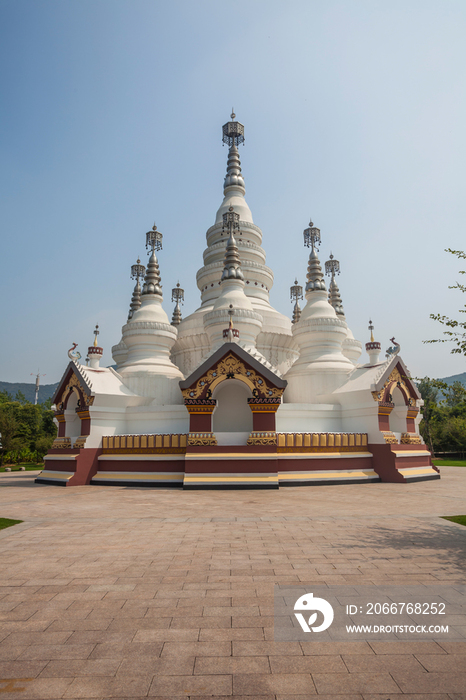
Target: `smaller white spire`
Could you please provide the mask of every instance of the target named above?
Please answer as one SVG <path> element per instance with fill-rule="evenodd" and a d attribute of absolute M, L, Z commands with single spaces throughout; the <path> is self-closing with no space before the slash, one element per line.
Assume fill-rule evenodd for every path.
<path fill-rule="evenodd" d="M 333 254 L 330 254 L 330 259 L 325 264 L 325 268 L 326 274 L 331 276 L 331 279 L 329 287 L 329 302 L 336 311 L 337 315 L 344 318 L 345 315 L 339 289 L 338 285 L 335 279 L 335 275 L 340 273 L 340 262 L 334 258 Z"/>
<path fill-rule="evenodd" d="M 307 275 L 306 293 L 316 291 L 326 290 L 326 287 L 320 261 L 318 257 L 316 249 L 320 243 L 321 239 L 319 228 L 315 227 L 311 219 L 308 228 L 303 231 L 305 247 L 311 247 L 311 251 L 308 264 Z"/>
<path fill-rule="evenodd" d="M 370 337 L 370 341 L 366 343 L 365 347 L 370 359 L 370 364 L 373 365 L 378 364 L 379 360 L 379 356 L 381 351 L 381 344 L 375 341 L 373 333 L 374 327 L 370 319 L 368 327 L 371 333 Z"/>
<path fill-rule="evenodd" d="M 142 265 L 140 260 L 138 257 L 137 263 L 131 266 L 131 279 L 136 279 L 136 284 L 133 291 L 128 318 L 128 322 L 132 318 L 134 313 L 141 305 L 141 288 L 139 280 L 144 278 L 145 270 L 146 269 L 144 265 Z"/>
<path fill-rule="evenodd" d="M 159 266 L 155 251 L 162 249 L 162 235 L 158 230 L 154 222 L 152 230 L 146 233 L 146 248 L 150 247 L 151 249 L 150 256 L 144 279 L 144 282 L 142 290 L 142 296 L 151 294 L 162 297 L 162 290 Z"/>
<path fill-rule="evenodd" d="M 234 230 L 239 230 L 239 214 L 235 213 L 232 206 L 230 206 L 228 212 L 223 215 L 223 230 L 228 227 L 229 237 L 227 241 L 226 250 L 224 261 L 224 266 L 221 281 L 235 279 L 244 281 L 244 276 L 241 269 L 241 265 L 238 247 L 234 235 Z"/>
<path fill-rule="evenodd" d="M 234 309 L 231 303 L 228 310 L 229 318 L 229 324 L 228 328 L 223 331 L 223 338 L 228 342 L 235 342 L 239 337 L 239 330 L 234 328 L 233 323 L 233 319 Z"/>
<path fill-rule="evenodd" d="M 303 290 L 302 286 L 298 284 L 298 280 L 295 279 L 294 285 L 290 287 L 290 297 L 292 302 L 295 301 L 293 310 L 292 323 L 294 324 L 298 322 L 300 318 L 301 314 L 301 309 L 298 300 L 303 298 Z"/>
<path fill-rule="evenodd" d="M 88 347 L 88 356 L 85 360 L 89 359 L 89 367 L 92 369 L 99 369 L 100 363 L 103 353 L 103 348 L 98 345 L 97 337 L 99 334 L 99 327 L 97 324 L 93 332 L 95 337 L 92 345 Z"/>
<path fill-rule="evenodd" d="M 178 326 L 182 320 L 182 316 L 181 312 L 180 303 L 182 304 L 184 300 L 184 289 L 181 288 L 178 281 L 176 287 L 172 289 L 172 294 L 171 301 L 176 302 L 172 317 L 171 325 Z"/>

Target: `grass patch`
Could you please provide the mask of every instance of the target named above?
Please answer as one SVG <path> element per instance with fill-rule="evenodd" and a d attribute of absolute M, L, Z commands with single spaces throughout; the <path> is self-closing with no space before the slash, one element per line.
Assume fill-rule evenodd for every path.
<path fill-rule="evenodd" d="M 0 467 L 0 473 L 5 472 L 5 468 L 8 467 L 10 468 L 12 472 L 20 471 L 20 467 L 25 467 L 25 471 L 35 471 L 44 469 L 44 463 L 37 464 L 33 464 L 29 462 L 27 463 L 22 463 L 14 465 L 5 465 L 2 467 Z"/>
<path fill-rule="evenodd" d="M 459 515 L 457 516 L 442 516 L 442 518 L 459 524 L 465 526 L 466 526 L 466 515 Z"/>
<path fill-rule="evenodd" d="M 466 467 L 466 460 L 449 460 L 436 459 L 432 460 L 433 464 L 438 467 L 445 466 Z"/>
<path fill-rule="evenodd" d="M 20 523 L 24 521 L 19 520 L 15 520 L 6 518 L 0 518 L 0 530 L 4 529 L 9 527 Z"/>

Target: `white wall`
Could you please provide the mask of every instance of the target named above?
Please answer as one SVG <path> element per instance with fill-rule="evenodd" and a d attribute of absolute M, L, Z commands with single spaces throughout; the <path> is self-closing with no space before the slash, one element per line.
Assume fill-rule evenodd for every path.
<path fill-rule="evenodd" d="M 213 414 L 213 431 L 215 434 L 220 433 L 245 433 L 249 434 L 253 429 L 253 419 L 251 410 L 247 402 L 247 398 L 252 398 L 251 390 L 242 382 L 230 379 L 226 380 L 216 387 L 212 396 L 217 400 L 217 405 Z"/>

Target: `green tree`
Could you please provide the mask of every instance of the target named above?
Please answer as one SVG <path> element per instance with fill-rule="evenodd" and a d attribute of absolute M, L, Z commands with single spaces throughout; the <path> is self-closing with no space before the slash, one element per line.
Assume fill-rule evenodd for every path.
<path fill-rule="evenodd" d="M 26 398 L 23 392 L 19 390 L 16 393 L 15 397 L 15 401 L 23 405 L 29 403 Z"/>
<path fill-rule="evenodd" d="M 21 448 L 21 439 L 18 435 L 20 425 L 15 414 L 14 408 L 12 403 L 3 403 L 0 407 L 0 428 L 2 449 L 1 454 L 0 464 L 3 464 L 3 457 L 6 452 L 15 451 Z"/>
<path fill-rule="evenodd" d="M 424 402 L 424 405 L 422 409 L 423 418 L 420 425 L 420 431 L 431 452 L 434 452 L 434 443 L 432 429 L 432 424 L 433 414 L 437 404 L 439 389 L 435 381 L 426 377 L 417 382 L 418 389 Z"/>
<path fill-rule="evenodd" d="M 466 403 L 466 389 L 460 381 L 456 381 L 451 384 L 447 386 L 443 391 L 444 397 L 444 401 L 446 405 L 452 408 L 459 407 Z"/>
<path fill-rule="evenodd" d="M 33 461 L 44 456 L 51 445 L 57 432 L 53 419 L 53 412 L 43 404 L 34 405 L 28 402 L 13 401 L 9 395 L 4 392 L 0 394 L 0 432 L 2 436 L 2 464 L 4 455 L 10 461 Z"/>
<path fill-rule="evenodd" d="M 455 346 L 450 352 L 466 355 L 466 321 L 461 321 L 452 319 L 447 316 L 438 314 L 430 314 L 430 318 L 437 321 L 443 325 L 449 330 L 442 331 L 445 338 L 423 341 L 426 343 L 453 342 Z M 457 256 L 460 259 L 466 259 L 466 253 L 458 250 L 453 250 L 449 248 L 445 251 Z M 466 286 L 457 282 L 448 288 L 452 289 L 458 289 L 463 292 L 466 292 Z M 464 309 L 459 309 L 459 313 L 466 313 L 466 304 Z M 466 270 L 460 270 L 458 274 L 466 274 Z"/>
<path fill-rule="evenodd" d="M 35 457 L 37 461 L 42 461 L 45 455 L 51 447 L 54 439 L 53 436 L 42 435 L 37 438 L 34 445 Z"/>

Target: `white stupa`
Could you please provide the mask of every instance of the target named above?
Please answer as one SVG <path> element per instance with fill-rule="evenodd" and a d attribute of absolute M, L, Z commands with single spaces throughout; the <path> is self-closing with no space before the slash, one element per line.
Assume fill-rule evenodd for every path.
<path fill-rule="evenodd" d="M 36 481 L 66 485 L 117 484 L 195 488 L 277 488 L 281 485 L 389 481 L 400 482 L 439 478 L 418 430 L 422 400 L 399 354 L 400 345 L 389 348 L 385 361 L 379 361 L 381 345 L 374 340 L 372 321 L 367 363 L 360 363 L 361 343 L 354 338 L 347 321 L 335 276 L 340 273 L 340 263 L 331 255 L 324 268 L 331 278 L 328 292 L 318 254 L 321 232 L 311 221 L 304 233 L 304 244 L 310 248 L 303 310 L 299 304 L 304 292 L 296 279 L 290 293 L 294 304 L 292 320 L 275 310 L 268 301 L 274 275 L 266 265 L 261 233 L 247 204 L 238 148 L 244 141 L 244 126 L 232 116 L 222 129 L 223 141 L 229 148 L 223 200 L 206 235 L 207 244 L 197 278 L 202 304 L 183 320 L 181 310 L 185 292 L 178 283 L 171 293 L 175 306 L 171 321 L 163 307 L 161 272 L 156 253 L 162 249 L 162 235 L 155 225 L 146 235 L 146 246 L 151 250 L 147 268 L 139 260 L 131 268 L 131 276 L 136 282 L 121 339 L 112 349 L 115 367 L 101 367 L 102 349 L 97 344 L 98 326 L 89 352 L 89 367 L 83 366 L 73 343 L 70 360 L 54 397 L 58 436 L 46 458 L 46 468 Z"/>

